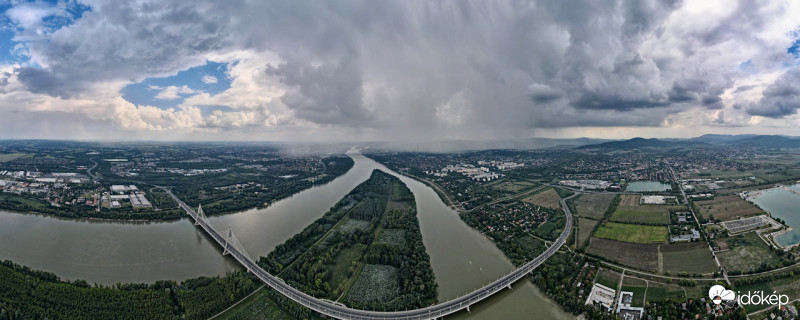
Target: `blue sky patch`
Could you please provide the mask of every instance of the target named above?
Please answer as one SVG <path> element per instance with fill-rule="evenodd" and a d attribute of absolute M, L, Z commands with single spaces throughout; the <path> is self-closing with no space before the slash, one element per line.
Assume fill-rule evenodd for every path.
<path fill-rule="evenodd" d="M 205 65 L 192 68 L 179 72 L 174 76 L 159 78 L 148 78 L 141 82 L 124 87 L 121 92 L 124 99 L 136 105 L 149 105 L 165 109 L 177 106 L 183 102 L 187 97 L 200 93 L 218 94 L 230 88 L 231 80 L 226 76 L 227 64 L 208 61 Z"/>
<path fill-rule="evenodd" d="M 30 6 L 49 13 L 41 18 L 41 25 L 48 33 L 70 25 L 81 18 L 87 12 L 91 11 L 91 7 L 76 1 L 66 1 L 60 5 L 57 0 L 47 0 L 43 1 L 30 1 L 14 3 L 13 5 L 9 2 L 4 2 L 0 3 L 0 38 L 0 63 L 5 63 L 9 64 L 18 63 L 22 64 L 29 61 L 29 57 L 16 51 L 15 46 L 21 42 L 13 41 L 16 32 L 23 31 L 23 26 L 15 24 L 8 11 L 10 9 L 15 6 Z"/>
<path fill-rule="evenodd" d="M 796 39 L 793 43 L 787 50 L 787 52 L 796 58 L 800 58 L 800 39 Z"/>

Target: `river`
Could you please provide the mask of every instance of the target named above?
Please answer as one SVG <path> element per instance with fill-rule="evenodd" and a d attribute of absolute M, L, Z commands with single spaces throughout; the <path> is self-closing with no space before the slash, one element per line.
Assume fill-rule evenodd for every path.
<path fill-rule="evenodd" d="M 111 284 L 121 282 L 151 282 L 164 279 L 181 280 L 201 276 L 220 275 L 238 268 L 236 262 L 221 255 L 221 250 L 187 219 L 171 222 L 136 223 L 103 222 L 55 218 L 41 215 L 11 213 L 0 211 L 0 259 L 7 259 L 33 268 L 52 272 L 66 279 L 84 279 L 90 283 Z M 355 152 L 349 152 L 356 164 L 347 173 L 324 185 L 311 188 L 277 202 L 266 208 L 254 209 L 232 214 L 210 217 L 211 223 L 219 230 L 232 229 L 251 257 L 255 257 L 266 254 L 319 217 L 354 187 L 367 179 L 374 169 L 380 169 L 400 177 L 415 195 L 423 238 L 439 287 L 439 301 L 457 297 L 484 285 L 513 270 L 513 265 L 490 240 L 461 221 L 456 212 L 447 207 L 432 189 L 421 182 L 397 174 L 376 162 Z M 568 319 L 572 317 L 528 281 L 521 281 L 509 290 L 471 307 L 471 313 L 461 312 L 451 318 L 489 319 L 506 318 Z"/>

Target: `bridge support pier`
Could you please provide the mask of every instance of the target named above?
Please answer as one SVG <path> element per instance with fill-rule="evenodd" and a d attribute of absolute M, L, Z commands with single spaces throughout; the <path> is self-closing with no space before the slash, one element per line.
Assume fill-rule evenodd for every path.
<path fill-rule="evenodd" d="M 466 308 L 467 312 L 471 313 L 470 308 L 470 306 L 467 306 Z"/>
<path fill-rule="evenodd" d="M 510 283 L 507 285 L 507 287 L 509 290 L 513 290 L 513 289 Z"/>

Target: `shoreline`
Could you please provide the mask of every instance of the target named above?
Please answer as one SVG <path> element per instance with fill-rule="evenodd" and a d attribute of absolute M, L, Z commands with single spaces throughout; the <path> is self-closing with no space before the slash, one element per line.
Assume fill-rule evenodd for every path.
<path fill-rule="evenodd" d="M 744 191 L 737 194 L 740 197 L 756 206 L 767 214 L 772 220 L 781 225 L 784 229 L 766 233 L 770 230 L 755 230 L 758 234 L 772 246 L 772 245 L 786 252 L 796 247 L 800 246 L 800 242 L 788 245 L 784 245 L 778 242 L 775 238 L 782 235 L 790 232 L 794 230 L 792 227 L 784 223 L 778 222 L 774 217 L 773 213 L 763 208 L 754 202 L 756 199 L 762 196 L 767 192 L 778 190 L 783 190 L 800 196 L 800 191 L 792 189 L 788 186 L 781 183 L 776 183 L 771 187 L 763 189 L 759 189 L 752 191 Z M 800 183 L 800 181 L 796 181 L 795 184 Z"/>
<path fill-rule="evenodd" d="M 134 224 L 157 223 L 170 223 L 175 222 L 189 218 L 188 216 L 183 215 L 179 217 L 153 220 L 141 219 L 117 219 L 107 218 L 85 217 L 69 217 L 52 214 L 33 211 L 22 211 L 11 209 L 0 208 L 0 212 L 6 212 L 11 214 L 32 215 L 41 216 L 47 218 L 52 218 L 72 221 L 77 222 L 88 222 Z M 267 206 L 257 206 L 239 210 L 221 212 L 209 215 L 209 218 L 240 213 L 256 209 L 265 209 L 271 206 L 272 202 Z"/>

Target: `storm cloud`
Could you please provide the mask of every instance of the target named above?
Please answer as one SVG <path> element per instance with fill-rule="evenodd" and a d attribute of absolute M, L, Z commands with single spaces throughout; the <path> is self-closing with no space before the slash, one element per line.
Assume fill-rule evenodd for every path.
<path fill-rule="evenodd" d="M 756 5 L 750 1 L 684 2 L 675 0 L 459 1 L 137 1 L 108 0 L 69 2 L 39 11 L 34 17 L 64 16 L 73 5 L 91 8 L 60 27 L 11 17 L 15 12 L 5 13 L 29 62 L 7 65 L 0 102 L 12 100 L 44 117 L 68 112 L 81 113 L 119 125 L 128 132 L 159 131 L 191 132 L 197 130 L 220 135 L 291 139 L 301 132 L 305 138 L 455 138 L 481 135 L 493 138 L 515 136 L 534 130 L 586 127 L 663 127 L 683 122 L 687 113 L 697 114 L 694 125 L 731 125 L 725 121 L 754 115 L 780 119 L 795 114 L 799 103 L 797 58 L 787 49 L 797 41 L 797 5 L 776 1 Z M 170 108 L 133 105 L 120 98 L 119 90 L 126 85 L 204 65 L 208 61 L 226 63 L 232 84 L 226 92 L 212 95 L 193 88 L 181 91 L 187 99 Z M 211 115 L 201 114 L 197 109 L 210 104 L 228 107 Z M 752 101 L 743 88 L 763 88 L 763 97 Z M 770 83 L 765 74 L 784 74 Z"/>

